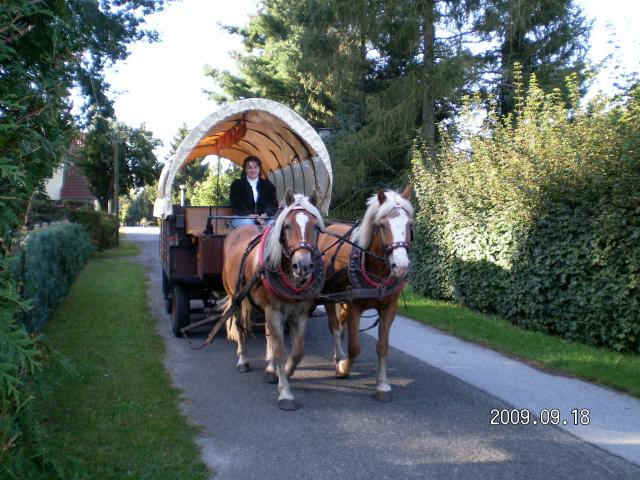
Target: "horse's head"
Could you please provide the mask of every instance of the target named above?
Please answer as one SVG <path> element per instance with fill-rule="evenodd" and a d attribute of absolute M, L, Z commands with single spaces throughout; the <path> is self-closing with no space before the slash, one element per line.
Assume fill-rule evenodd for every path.
<path fill-rule="evenodd" d="M 408 187 L 401 193 L 382 189 L 378 194 L 371 197 L 368 202 L 368 207 L 363 220 L 363 227 L 368 226 L 363 232 L 370 229 L 368 244 L 373 236 L 378 235 L 380 239 L 384 252 L 388 259 L 389 266 L 393 275 L 397 277 L 405 277 L 408 271 L 409 263 L 408 251 L 413 240 L 413 208 L 408 199 L 410 195 L 410 188 Z"/>
<path fill-rule="evenodd" d="M 317 197 L 315 192 L 308 198 L 300 194 L 294 194 L 291 190 L 287 190 L 285 197 L 285 208 L 277 217 L 273 227 L 274 235 L 278 236 L 278 244 L 272 239 L 267 240 L 268 263 L 271 268 L 279 266 L 282 255 L 289 259 L 294 280 L 300 285 L 306 282 L 314 272 L 314 254 L 317 250 L 317 243 L 320 229 L 324 227 L 323 221 L 317 206 Z"/>

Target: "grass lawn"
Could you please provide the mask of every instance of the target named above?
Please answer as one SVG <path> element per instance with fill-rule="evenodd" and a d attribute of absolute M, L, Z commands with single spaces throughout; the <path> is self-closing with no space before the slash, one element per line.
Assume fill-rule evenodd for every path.
<path fill-rule="evenodd" d="M 126 256 L 134 256 L 138 254 L 139 250 L 135 243 L 127 240 L 125 235 L 121 233 L 120 235 L 119 246 L 118 248 L 113 248 L 101 251 L 94 252 L 94 256 L 97 258 L 110 258 Z"/>
<path fill-rule="evenodd" d="M 210 474 L 200 458 L 199 451 L 193 440 L 197 432 L 178 411 L 179 392 L 171 386 L 170 379 L 162 364 L 164 344 L 154 330 L 155 321 L 147 307 L 143 272 L 141 268 L 116 256 L 136 254 L 136 246 L 124 240 L 119 248 L 97 253 L 89 262 L 76 280 L 62 305 L 52 317 L 45 331 L 45 340 L 54 353 L 49 359 L 39 384 L 37 410 L 50 432 L 48 442 L 53 458 L 64 466 L 64 478 L 113 479 L 204 479 Z"/>
<path fill-rule="evenodd" d="M 549 369 L 599 383 L 640 397 L 640 354 L 622 354 L 573 342 L 566 341 L 560 338 L 522 329 L 497 316 L 487 315 L 450 303 L 432 300 L 405 289 L 405 296 L 408 310 L 405 310 L 401 299 L 398 313 L 415 319 L 466 340 L 480 344 L 525 361 L 535 366 Z"/>

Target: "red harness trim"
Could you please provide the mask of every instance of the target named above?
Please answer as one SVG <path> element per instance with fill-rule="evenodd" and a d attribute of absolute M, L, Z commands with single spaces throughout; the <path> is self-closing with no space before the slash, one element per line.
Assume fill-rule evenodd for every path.
<path fill-rule="evenodd" d="M 385 289 L 392 287 L 392 289 L 386 292 L 385 297 L 393 295 L 401 291 L 406 283 L 406 278 L 398 282 L 399 278 L 389 275 L 383 282 L 377 282 L 368 275 L 365 264 L 366 254 L 363 254 L 362 250 L 352 247 L 351 257 L 357 261 L 359 257 L 360 268 L 356 271 L 350 272 L 350 275 L 357 272 L 359 279 L 363 281 L 366 285 L 373 289 L 378 289 L 382 287 Z M 350 261 L 350 271 L 353 263 Z M 354 283 L 354 277 L 350 283 Z"/>
<path fill-rule="evenodd" d="M 263 232 L 259 247 L 259 266 L 262 270 L 262 282 L 266 289 L 273 295 L 289 303 L 299 303 L 300 300 L 283 295 L 282 292 L 276 292 L 268 277 L 264 268 L 264 250 L 266 243 L 267 234 L 271 231 L 271 225 L 268 225 Z M 302 287 L 297 287 L 290 282 L 284 273 L 280 265 L 279 272 L 279 278 L 281 283 L 290 291 L 295 294 L 298 294 L 304 291 L 310 286 L 314 279 L 313 274 Z"/>
<path fill-rule="evenodd" d="M 377 288 L 381 285 L 387 287 L 394 283 L 396 279 L 392 276 L 388 276 L 384 282 L 376 282 L 372 279 L 370 277 L 364 267 L 364 262 L 362 262 L 363 267 L 361 271 L 361 276 L 364 282 L 373 288 Z"/>
<path fill-rule="evenodd" d="M 309 278 L 302 287 L 297 287 L 290 282 L 284 273 L 280 266 L 279 272 L 280 276 L 280 280 L 286 288 L 297 294 L 302 292 L 309 288 L 314 279 L 313 273 Z"/>

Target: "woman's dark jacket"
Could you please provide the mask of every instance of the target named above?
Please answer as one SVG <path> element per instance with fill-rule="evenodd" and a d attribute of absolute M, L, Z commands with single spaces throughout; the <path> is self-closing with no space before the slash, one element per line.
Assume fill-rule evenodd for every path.
<path fill-rule="evenodd" d="M 264 213 L 269 216 L 274 216 L 277 209 L 277 204 L 276 193 L 274 185 L 268 179 L 259 178 L 257 186 L 258 195 L 257 204 L 254 200 L 252 188 L 244 175 L 241 178 L 236 180 L 231 184 L 230 191 L 230 201 L 233 214 L 243 216 L 253 214 L 259 215 Z"/>

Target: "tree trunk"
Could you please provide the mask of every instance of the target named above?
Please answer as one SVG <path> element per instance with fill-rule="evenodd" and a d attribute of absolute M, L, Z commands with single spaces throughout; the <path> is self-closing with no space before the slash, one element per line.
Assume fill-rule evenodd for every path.
<path fill-rule="evenodd" d="M 435 0 L 423 0 L 423 66 L 424 74 L 423 79 L 424 83 L 422 116 L 423 118 L 423 134 L 428 151 L 427 158 L 429 158 L 435 153 L 435 118 L 434 79 L 435 57 L 434 51 L 435 29 Z"/>
<path fill-rule="evenodd" d="M 100 209 L 105 212 L 108 212 L 109 208 L 109 202 L 113 196 L 114 192 L 114 184 L 113 180 L 114 176 L 112 172 L 109 182 L 107 191 L 103 197 L 99 199 Z"/>

